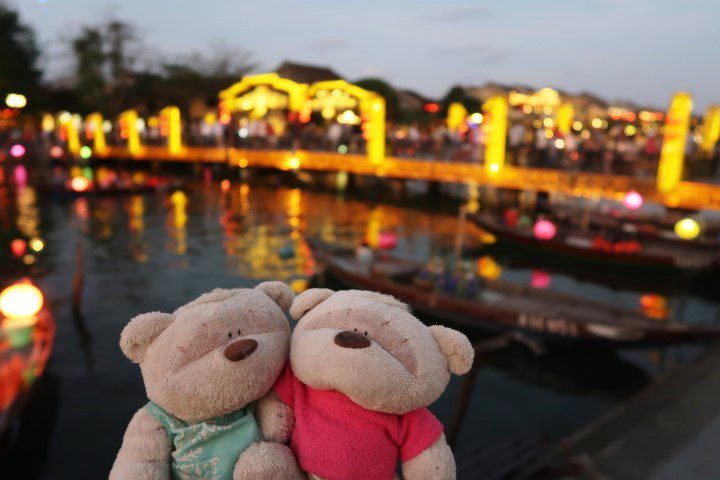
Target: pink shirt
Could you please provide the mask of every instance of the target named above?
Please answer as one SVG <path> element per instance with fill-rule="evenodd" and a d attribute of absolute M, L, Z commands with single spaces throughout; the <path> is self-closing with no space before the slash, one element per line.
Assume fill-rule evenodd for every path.
<path fill-rule="evenodd" d="M 413 458 L 434 444 L 443 432 L 443 425 L 424 407 L 403 415 L 397 415 L 370 411 L 356 404 L 341 392 L 316 390 L 301 383 L 294 375 L 289 362 L 274 387 L 279 398 L 294 410 L 295 425 L 291 441 L 291 447 L 302 469 L 327 480 L 391 480 L 395 474 L 398 460 L 404 462 Z"/>

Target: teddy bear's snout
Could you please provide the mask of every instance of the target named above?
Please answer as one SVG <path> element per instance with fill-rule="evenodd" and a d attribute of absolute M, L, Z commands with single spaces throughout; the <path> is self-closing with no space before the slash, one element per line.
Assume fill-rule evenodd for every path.
<path fill-rule="evenodd" d="M 256 350 L 258 345 L 256 340 L 250 339 L 244 339 L 232 343 L 225 348 L 224 355 L 227 359 L 234 362 L 242 360 L 248 357 Z"/>
<path fill-rule="evenodd" d="M 339 346 L 345 348 L 360 349 L 369 347 L 371 345 L 371 341 L 365 336 L 361 334 L 355 332 L 349 331 L 341 331 L 335 335 L 334 339 L 334 343 Z"/>

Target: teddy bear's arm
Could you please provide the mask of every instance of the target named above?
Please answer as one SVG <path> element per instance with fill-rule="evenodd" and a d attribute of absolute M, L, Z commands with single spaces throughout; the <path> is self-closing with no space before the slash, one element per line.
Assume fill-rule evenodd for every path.
<path fill-rule="evenodd" d="M 456 470 L 454 458 L 451 450 L 446 441 L 444 433 L 432 446 L 425 450 L 415 457 L 403 463 L 402 466 L 403 478 L 406 480 L 456 480 Z"/>
<path fill-rule="evenodd" d="M 170 468 L 171 442 L 162 424 L 149 413 L 146 408 L 141 408 L 133 417 L 125 433 L 122 445 L 109 476 L 110 480 L 170 480 Z"/>
<path fill-rule="evenodd" d="M 264 438 L 269 441 L 280 443 L 287 443 L 290 439 L 294 426 L 295 420 L 293 410 L 287 405 L 281 401 L 275 392 L 271 391 L 259 401 L 257 409 L 258 415 L 258 422 Z"/>

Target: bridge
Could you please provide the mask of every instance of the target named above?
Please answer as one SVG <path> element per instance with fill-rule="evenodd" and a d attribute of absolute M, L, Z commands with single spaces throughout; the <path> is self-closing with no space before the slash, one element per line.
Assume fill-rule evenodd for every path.
<path fill-rule="evenodd" d="M 367 155 L 314 151 L 257 150 L 215 147 L 196 147 L 186 146 L 177 152 L 170 152 L 166 146 L 143 146 L 141 150 L 131 154 L 127 147 L 108 146 L 106 150 L 94 156 L 101 158 L 134 161 L 147 161 L 222 164 L 238 168 L 263 168 L 287 171 L 300 170 L 332 172 L 343 172 L 389 178 L 476 185 L 491 185 L 501 188 L 547 192 L 558 192 L 567 195 L 591 198 L 608 198 L 621 200 L 627 192 L 634 190 L 642 194 L 645 199 L 665 204 L 671 207 L 693 210 L 713 208 L 720 209 L 720 186 L 696 182 L 680 182 L 672 194 L 662 194 L 657 191 L 655 179 L 639 179 L 627 176 L 519 167 L 507 165 L 502 169 L 502 175 L 491 175 L 481 163 L 434 161 L 407 158 L 385 157 L 381 164 L 373 162 Z"/>
<path fill-rule="evenodd" d="M 335 172 L 391 178 L 493 186 L 512 189 L 556 192 L 572 196 L 621 199 L 630 191 L 637 191 L 645 198 L 671 207 L 692 210 L 711 208 L 720 210 L 720 185 L 682 181 L 684 151 L 693 101 L 688 93 L 676 93 L 667 113 L 663 146 L 656 180 L 640 179 L 627 176 L 520 167 L 505 164 L 505 142 L 508 120 L 508 97 L 493 96 L 482 106 L 485 118 L 481 125 L 486 137 L 484 163 L 477 163 L 388 157 L 385 152 L 385 102 L 382 96 L 342 80 L 323 80 L 308 85 L 271 73 L 247 76 L 219 94 L 218 116 L 227 124 L 240 117 L 263 118 L 272 110 L 285 112 L 292 121 L 307 122 L 315 111 L 327 121 L 340 120 L 343 113 L 351 112 L 354 120 L 361 125 L 368 153 L 364 155 L 317 151 L 248 150 L 221 146 L 191 146 L 183 144 L 181 113 L 177 107 L 169 106 L 158 112 L 164 139 L 163 146 L 142 145 L 138 124 L 138 112 L 129 109 L 120 115 L 117 123 L 124 145 L 108 145 L 105 136 L 105 122 L 98 112 L 86 117 L 85 128 L 79 116 L 66 113 L 57 117 L 57 123 L 49 113 L 43 120 L 43 127 L 47 132 L 59 127 L 71 154 L 79 157 L 82 147 L 81 130 L 92 144 L 92 156 L 103 158 L 180 162 L 223 163 L 240 168 L 262 168 Z M 713 149 L 720 132 L 720 107 L 708 110 L 703 149 Z M 448 125 L 451 129 L 460 127 L 470 117 L 460 104 L 451 104 L 449 110 Z M 573 113 L 571 107 L 562 104 L 555 114 L 558 131 L 569 130 Z"/>

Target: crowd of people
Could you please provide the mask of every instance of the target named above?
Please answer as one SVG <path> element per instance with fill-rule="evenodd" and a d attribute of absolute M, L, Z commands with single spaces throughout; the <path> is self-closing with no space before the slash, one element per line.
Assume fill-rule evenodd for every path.
<path fill-rule="evenodd" d="M 569 132 L 562 133 L 547 119 L 520 118 L 509 121 L 506 140 L 506 163 L 521 166 L 630 175 L 641 178 L 650 178 L 655 175 L 662 145 L 661 125 L 638 125 L 621 122 L 607 124 L 606 120 L 596 127 L 575 123 Z M 364 132 L 360 123 L 342 123 L 315 118 L 301 122 L 277 111 L 261 118 L 233 117 L 227 122 L 201 120 L 185 123 L 182 141 L 189 145 L 222 145 L 236 148 L 309 150 L 332 151 L 342 154 L 351 153 L 364 154 L 366 147 Z M 477 123 L 469 121 L 459 129 L 450 130 L 443 118 L 437 118 L 430 121 L 406 123 L 388 123 L 386 127 L 386 151 L 389 156 L 418 158 L 445 161 L 483 162 L 486 137 L 481 121 Z M 149 144 L 159 144 L 164 141 L 159 128 L 145 128 L 143 141 Z M 687 139 L 686 154 L 690 165 L 699 152 L 692 132 Z M 712 171 L 702 172 L 707 176 L 717 170 L 714 162 L 706 162 Z"/>

